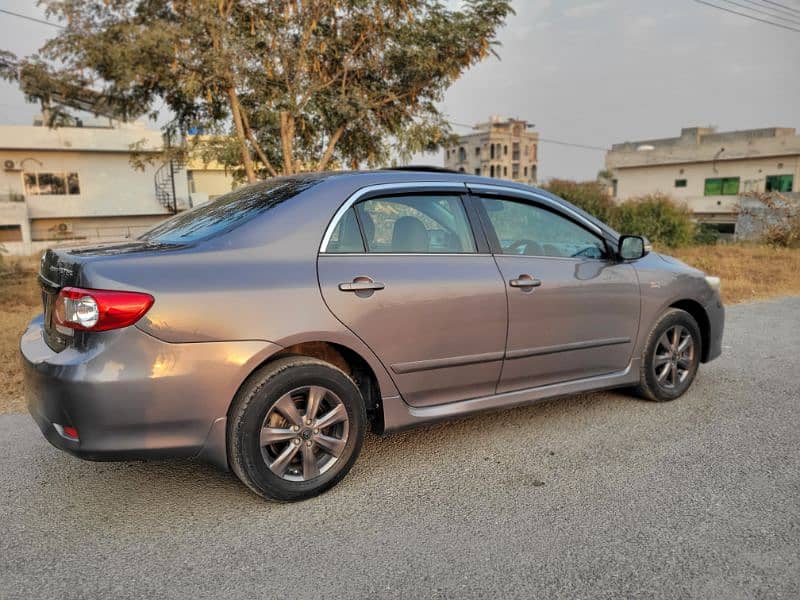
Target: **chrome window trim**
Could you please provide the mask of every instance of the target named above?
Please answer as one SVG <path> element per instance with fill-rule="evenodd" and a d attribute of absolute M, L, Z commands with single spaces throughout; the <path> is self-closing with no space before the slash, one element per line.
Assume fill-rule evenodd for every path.
<path fill-rule="evenodd" d="M 477 253 L 473 252 L 451 253 L 410 253 L 388 252 L 349 252 L 345 253 L 327 252 L 321 253 L 320 256 L 333 257 L 363 257 L 367 256 L 371 257 L 408 256 L 452 257 L 492 257 L 492 253 Z"/>
<path fill-rule="evenodd" d="M 466 185 L 470 192 L 480 193 L 482 191 L 489 193 L 515 195 L 530 198 L 547 205 L 559 211 L 569 215 L 597 235 L 604 239 L 604 233 L 602 229 L 578 213 L 566 206 L 543 195 L 525 190 L 499 185 L 466 183 Z"/>
<path fill-rule="evenodd" d="M 500 257 L 533 258 L 541 259 L 565 261 L 579 262 L 583 263 L 588 261 L 603 262 L 608 262 L 607 258 L 577 257 L 566 257 L 556 256 L 538 255 L 516 254 L 504 254 L 500 253 L 493 256 Z"/>
<path fill-rule="evenodd" d="M 423 189 L 433 189 L 458 193 L 465 193 L 467 189 L 464 182 L 419 181 L 417 182 L 399 182 L 366 186 L 355 191 L 335 213 L 325 232 L 318 254 L 327 254 L 327 247 L 333 232 L 344 214 L 360 199 L 366 195 L 376 192 L 396 192 L 400 194 L 405 192 Z M 473 256 L 477 253 L 460 253 L 460 255 L 468 255 Z M 377 253 L 384 255 L 389 255 L 394 253 Z M 334 254 L 343 255 L 346 253 L 330 253 Z M 443 254 L 433 253 L 439 256 Z M 370 254 L 368 251 L 363 254 Z"/>

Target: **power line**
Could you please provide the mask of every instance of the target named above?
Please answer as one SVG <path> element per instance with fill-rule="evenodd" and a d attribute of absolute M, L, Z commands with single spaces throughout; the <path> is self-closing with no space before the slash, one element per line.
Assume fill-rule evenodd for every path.
<path fill-rule="evenodd" d="M 770 0 L 762 0 L 765 2 L 779 7 L 784 8 L 792 12 L 794 12 L 800 14 L 800 9 L 789 7 L 774 1 Z"/>
<path fill-rule="evenodd" d="M 759 8 L 751 8 L 743 4 L 740 4 L 732 0 L 722 0 L 722 1 L 756 13 L 762 14 L 774 19 L 783 19 L 796 24 L 800 25 L 800 20 L 797 20 L 797 16 L 793 18 L 789 16 L 773 13 L 775 12 L 768 12 Z M 752 0 L 742 0 L 745 2 L 763 8 L 763 5 L 757 3 Z M 769 9 L 774 11 L 776 9 Z"/>
<path fill-rule="evenodd" d="M 606 152 L 610 149 L 607 148 L 595 146 L 581 144 L 539 137 L 539 142 L 549 143 L 571 147 L 574 147 L 583 149 L 601 151 Z"/>
<path fill-rule="evenodd" d="M 539 137 L 538 140 L 540 142 L 549 143 L 571 147 L 573 147 L 590 150 L 607 152 L 608 148 L 583 144 L 576 143 L 559 140 Z M 449 124 L 452 125 L 471 129 L 475 129 L 473 125 L 470 125 L 453 121 L 449 121 Z"/>
<path fill-rule="evenodd" d="M 43 24 L 62 29 L 65 29 L 66 27 L 62 25 L 45 20 L 18 13 L 8 10 L 4 9 L 0 9 L 0 13 L 2 13 L 23 19 L 38 23 Z"/>
<path fill-rule="evenodd" d="M 695 2 L 730 13 L 777 27 L 800 33 L 800 29 L 795 28 L 770 21 L 723 7 L 707 2 L 704 0 L 694 0 Z"/>

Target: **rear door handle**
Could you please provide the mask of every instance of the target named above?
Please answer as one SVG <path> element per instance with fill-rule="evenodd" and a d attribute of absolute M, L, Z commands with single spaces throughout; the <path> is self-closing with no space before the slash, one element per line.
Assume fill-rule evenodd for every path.
<path fill-rule="evenodd" d="M 533 288 L 541 286 L 542 284 L 541 280 L 533 278 L 533 277 L 527 274 L 521 274 L 518 278 L 510 280 L 508 284 L 512 287 L 521 288 Z"/>
<path fill-rule="evenodd" d="M 338 285 L 339 290 L 348 292 L 369 291 L 375 291 L 385 289 L 385 283 L 375 281 L 368 277 L 355 277 L 352 282 L 345 282 Z"/>

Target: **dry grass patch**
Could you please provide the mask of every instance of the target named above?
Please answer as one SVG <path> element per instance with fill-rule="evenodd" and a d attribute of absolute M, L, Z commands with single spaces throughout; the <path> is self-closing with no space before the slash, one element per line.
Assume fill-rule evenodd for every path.
<path fill-rule="evenodd" d="M 13 259 L 6 257 L 0 267 L 0 412 L 20 412 L 24 410 L 22 379 L 18 347 L 19 339 L 30 319 L 41 310 L 41 300 L 35 276 L 38 263 L 36 258 Z"/>
<path fill-rule="evenodd" d="M 666 252 L 690 265 L 721 278 L 721 290 L 723 301 L 728 304 L 785 295 L 800 295 L 800 249 L 775 248 L 770 246 L 738 244 L 734 245 L 700 246 L 668 251 Z"/>
<path fill-rule="evenodd" d="M 800 295 L 800 251 L 753 245 L 721 245 L 686 248 L 666 252 L 710 274 L 722 277 L 722 299 L 728 304 L 781 295 Z M 36 258 L 15 259 L 6 257 L 0 267 L 0 351 L 0 413 L 25 411 L 18 345 L 19 338 L 31 318 L 41 310 L 41 301 L 35 277 L 38 262 Z"/>

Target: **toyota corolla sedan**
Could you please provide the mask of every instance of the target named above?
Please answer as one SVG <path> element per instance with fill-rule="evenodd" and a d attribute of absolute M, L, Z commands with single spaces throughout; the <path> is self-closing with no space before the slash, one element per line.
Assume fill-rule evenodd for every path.
<path fill-rule="evenodd" d="M 123 460 L 195 456 L 231 470 L 252 490 L 266 499 L 297 500 L 318 494 L 340 482 L 357 458 L 368 426 L 382 434 L 425 423 L 592 390 L 631 386 L 647 399 L 666 402 L 685 394 L 701 364 L 720 355 L 724 316 L 717 279 L 651 250 L 645 238 L 620 234 L 569 203 L 540 189 L 498 180 L 426 169 L 314 174 L 277 178 L 238 189 L 208 204 L 174 216 L 133 242 L 46 252 L 39 272 L 44 312 L 31 322 L 21 340 L 29 409 L 48 441 L 62 450 L 89 460 Z"/>

